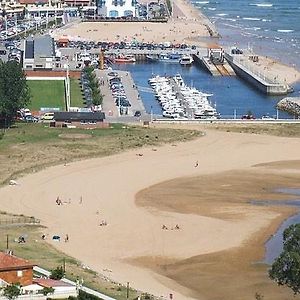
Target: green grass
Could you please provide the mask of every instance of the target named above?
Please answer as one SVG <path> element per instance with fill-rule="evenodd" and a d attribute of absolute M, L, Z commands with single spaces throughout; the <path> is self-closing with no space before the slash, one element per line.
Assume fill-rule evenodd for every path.
<path fill-rule="evenodd" d="M 80 84 L 78 79 L 75 79 L 71 78 L 70 81 L 70 86 L 71 102 L 71 106 L 74 107 L 84 107 L 83 100 L 83 96 L 82 96 Z"/>
<path fill-rule="evenodd" d="M 73 161 L 87 158 L 108 156 L 129 149 L 135 148 L 137 149 L 143 146 L 157 146 L 167 143 L 172 143 L 189 140 L 201 135 L 201 132 L 193 130 L 184 130 L 164 128 L 144 128 L 140 126 L 124 126 L 120 124 L 112 124 L 110 128 L 89 130 L 84 129 L 50 128 L 41 123 L 17 123 L 14 128 L 7 130 L 0 140 L 0 184 L 6 182 L 10 179 L 15 179 L 27 173 L 35 172 L 50 165 L 61 164 L 67 161 Z M 73 134 L 81 134 L 84 138 L 76 138 Z"/>
<path fill-rule="evenodd" d="M 28 80 L 27 83 L 30 89 L 31 97 L 31 103 L 29 106 L 30 110 L 37 111 L 42 107 L 60 108 L 61 110 L 65 110 L 65 100 L 64 82 L 61 80 Z"/>

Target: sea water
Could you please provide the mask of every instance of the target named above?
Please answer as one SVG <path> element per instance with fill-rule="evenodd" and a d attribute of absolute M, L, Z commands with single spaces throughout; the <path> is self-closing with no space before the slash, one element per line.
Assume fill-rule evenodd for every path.
<path fill-rule="evenodd" d="M 228 46 L 235 45 L 239 47 L 253 49 L 254 52 L 270 56 L 282 61 L 287 64 L 300 68 L 300 0 L 213 0 L 209 1 L 191 0 L 191 3 L 202 11 L 216 26 L 222 37 L 221 43 Z"/>
<path fill-rule="evenodd" d="M 269 56 L 300 69 L 300 0 L 212 0 L 208 1 L 190 0 L 194 6 L 199 8 L 216 26 L 222 37 L 218 42 L 226 46 L 234 46 L 251 49 L 256 53 Z M 192 85 L 202 91 L 215 94 L 210 98 L 223 118 L 243 115 L 250 111 L 258 118 L 264 115 L 276 116 L 276 104 L 285 96 L 275 97 L 264 95 L 248 84 L 237 77 L 214 77 L 195 65 L 189 68 L 184 68 L 179 65 L 161 63 L 153 64 L 138 64 L 132 65 L 124 65 L 119 68 L 131 71 L 137 86 L 148 87 L 148 80 L 152 74 L 173 76 L 177 73 L 181 74 L 187 85 Z M 140 91 L 147 112 L 153 111 L 153 113 L 162 114 L 161 109 L 153 94 L 146 92 L 143 87 Z M 300 82 L 293 86 L 295 91 L 289 96 L 300 96 Z M 294 117 L 279 111 L 279 118 L 292 118 Z"/>
<path fill-rule="evenodd" d="M 200 91 L 213 94 L 209 99 L 212 105 L 216 107 L 217 111 L 221 114 L 221 118 L 234 118 L 235 114 L 237 119 L 251 111 L 256 118 L 261 118 L 264 114 L 275 118 L 277 113 L 276 105 L 280 99 L 284 98 L 284 96 L 268 96 L 261 93 L 259 91 L 236 76 L 220 76 L 214 77 L 200 67 L 194 65 L 190 67 L 183 67 L 179 64 L 161 63 L 138 63 L 134 64 L 128 64 L 118 65 L 117 68 L 123 70 L 130 71 L 143 101 L 145 108 L 148 113 L 152 112 L 158 115 L 162 115 L 162 110 L 151 89 L 148 80 L 152 75 L 169 76 L 174 76 L 179 73 L 182 77 L 186 85 L 195 87 Z M 293 117 L 283 112 L 278 112 L 280 118 L 291 118 Z"/>

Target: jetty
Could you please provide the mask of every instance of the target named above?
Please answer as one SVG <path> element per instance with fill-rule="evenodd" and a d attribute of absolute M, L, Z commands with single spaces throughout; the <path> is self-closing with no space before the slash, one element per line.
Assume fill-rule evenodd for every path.
<path fill-rule="evenodd" d="M 245 80 L 256 88 L 260 91 L 268 95 L 286 95 L 294 90 L 286 83 L 278 82 L 275 77 L 272 79 L 268 77 L 267 73 L 263 73 L 259 72 L 255 67 L 253 57 L 245 54 L 239 54 L 225 53 L 225 57 L 226 59 L 238 76 Z"/>
<path fill-rule="evenodd" d="M 298 117 L 300 116 L 300 97 L 286 97 L 278 102 L 277 107 L 280 110 L 285 111 Z"/>
<path fill-rule="evenodd" d="M 228 63 L 225 58 L 224 51 L 221 47 L 215 45 L 206 49 L 206 54 L 200 53 L 200 51 L 199 51 L 193 56 L 195 63 L 199 64 L 201 66 L 205 69 L 213 76 L 231 76 L 235 75 L 235 73 L 231 66 Z"/>

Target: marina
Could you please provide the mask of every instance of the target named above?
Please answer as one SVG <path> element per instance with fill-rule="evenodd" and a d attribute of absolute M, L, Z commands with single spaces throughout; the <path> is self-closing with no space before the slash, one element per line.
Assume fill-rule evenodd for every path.
<path fill-rule="evenodd" d="M 149 83 L 155 92 L 155 96 L 162 108 L 164 117 L 176 119 L 217 119 L 220 115 L 211 104 L 208 99 L 212 94 L 203 93 L 195 88 L 188 87 L 184 82 L 180 74 L 177 74 L 173 77 L 156 76 L 149 79 Z"/>
<path fill-rule="evenodd" d="M 285 96 L 269 96 L 259 92 L 249 84 L 235 76 L 219 76 L 213 77 L 201 67 L 194 64 L 188 68 L 184 68 L 178 64 L 158 63 L 142 63 L 138 62 L 134 64 L 120 64 L 117 66 L 120 70 L 129 71 L 138 89 L 146 111 L 148 114 L 152 113 L 158 116 L 162 116 L 163 111 L 161 106 L 155 98 L 153 90 L 149 89 L 148 81 L 151 76 L 168 76 L 172 77 L 179 73 L 187 85 L 195 88 L 208 94 L 214 94 L 209 99 L 220 114 L 221 119 L 239 119 L 250 110 L 257 119 L 267 115 L 276 119 L 278 113 L 279 119 L 294 118 L 294 116 L 282 111 L 277 111 L 276 104 Z M 295 85 L 295 93 L 300 89 Z"/>

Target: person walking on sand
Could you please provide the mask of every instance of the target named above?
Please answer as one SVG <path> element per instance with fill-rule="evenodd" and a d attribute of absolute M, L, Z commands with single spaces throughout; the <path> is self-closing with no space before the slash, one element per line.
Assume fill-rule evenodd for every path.
<path fill-rule="evenodd" d="M 199 164 L 198 160 L 197 160 L 194 166 L 196 169 L 199 165 Z"/>
<path fill-rule="evenodd" d="M 79 204 L 82 204 L 83 202 L 83 197 L 81 195 L 80 198 Z"/>
<path fill-rule="evenodd" d="M 65 242 L 68 242 L 69 241 L 69 237 L 67 233 L 65 237 Z"/>

